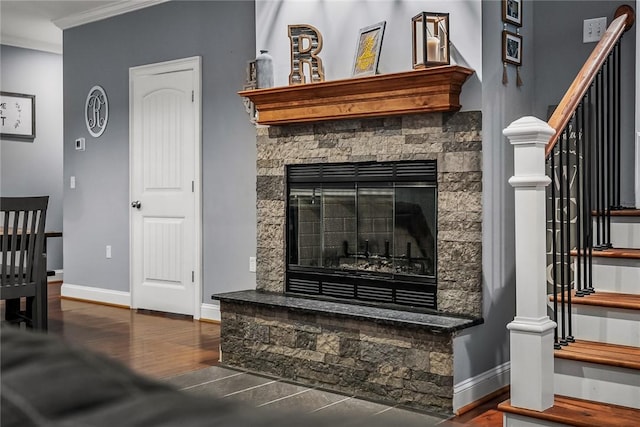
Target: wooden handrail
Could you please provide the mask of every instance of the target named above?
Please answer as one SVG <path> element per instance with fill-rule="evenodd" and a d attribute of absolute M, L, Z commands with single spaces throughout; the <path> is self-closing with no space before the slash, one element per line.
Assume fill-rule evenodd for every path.
<path fill-rule="evenodd" d="M 555 110 L 548 123 L 556 132 L 550 139 L 546 146 L 545 155 L 548 158 L 563 130 L 567 125 L 578 105 L 591 85 L 596 75 L 603 65 L 608 56 L 624 32 L 628 30 L 633 24 L 635 15 L 632 6 L 624 5 L 616 9 L 615 18 L 602 37 L 565 94 L 563 98 Z"/>

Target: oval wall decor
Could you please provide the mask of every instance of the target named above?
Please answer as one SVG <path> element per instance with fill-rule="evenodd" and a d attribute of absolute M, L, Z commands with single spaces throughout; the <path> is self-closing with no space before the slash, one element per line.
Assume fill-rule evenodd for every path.
<path fill-rule="evenodd" d="M 86 99 L 85 110 L 85 120 L 88 131 L 92 136 L 97 138 L 102 135 L 107 126 L 109 109 L 107 96 L 104 90 L 101 86 L 96 85 L 91 88 Z"/>

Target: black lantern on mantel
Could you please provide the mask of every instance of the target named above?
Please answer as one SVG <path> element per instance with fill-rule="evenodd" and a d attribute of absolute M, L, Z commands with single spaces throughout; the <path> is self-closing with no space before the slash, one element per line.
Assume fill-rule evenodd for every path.
<path fill-rule="evenodd" d="M 418 69 L 428 67 L 447 65 L 450 64 L 449 33 L 449 13 L 440 13 L 422 12 L 412 18 L 412 29 L 413 41 L 412 45 L 413 59 L 413 68 Z"/>

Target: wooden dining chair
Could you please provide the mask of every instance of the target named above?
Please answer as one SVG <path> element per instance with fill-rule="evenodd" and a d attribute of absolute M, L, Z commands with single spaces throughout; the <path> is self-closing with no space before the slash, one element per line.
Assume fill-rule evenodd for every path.
<path fill-rule="evenodd" d="M 48 196 L 41 197 L 0 197 L 0 204 L 0 274 L 1 281 L 0 290 L 0 299 L 5 300 L 6 318 L 12 321 L 24 321 L 35 329 L 46 330 L 48 314 L 47 305 L 46 260 L 44 253 L 45 226 Z M 21 298 L 27 298 L 27 308 L 23 311 L 19 310 Z"/>

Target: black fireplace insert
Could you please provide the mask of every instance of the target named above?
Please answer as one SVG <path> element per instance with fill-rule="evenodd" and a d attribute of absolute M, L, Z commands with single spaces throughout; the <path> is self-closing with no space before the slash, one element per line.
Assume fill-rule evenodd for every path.
<path fill-rule="evenodd" d="M 286 292 L 349 300 L 353 302 L 391 304 L 421 308 L 436 309 L 436 226 L 437 208 L 436 161 L 409 161 L 405 162 L 388 162 L 287 165 L 287 259 Z"/>

